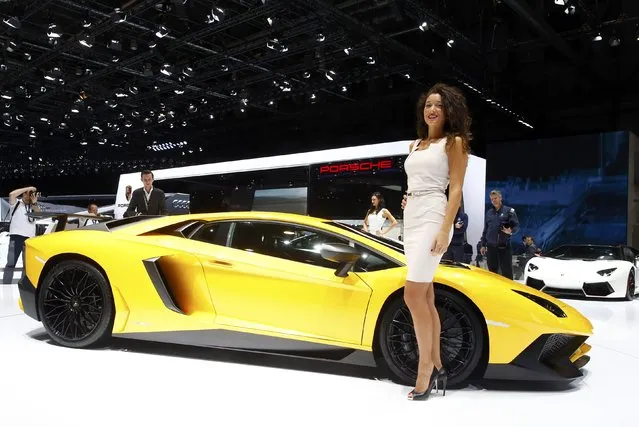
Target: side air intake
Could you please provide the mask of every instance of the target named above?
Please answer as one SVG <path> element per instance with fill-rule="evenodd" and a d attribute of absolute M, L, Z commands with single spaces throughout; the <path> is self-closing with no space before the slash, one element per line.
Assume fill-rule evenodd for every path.
<path fill-rule="evenodd" d="M 159 258 L 153 258 L 142 261 L 150 278 L 159 296 L 166 307 L 175 312 L 182 314 L 185 314 L 180 308 L 176 300 L 175 295 L 173 295 L 160 266 L 159 262 Z"/>

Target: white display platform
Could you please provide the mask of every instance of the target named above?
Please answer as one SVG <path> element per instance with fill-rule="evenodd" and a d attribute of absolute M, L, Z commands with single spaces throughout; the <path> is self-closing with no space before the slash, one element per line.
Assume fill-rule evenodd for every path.
<path fill-rule="evenodd" d="M 637 424 L 629 408 L 634 408 L 639 380 L 639 300 L 628 302 L 601 302 L 566 300 L 592 320 L 596 335 L 588 341 L 593 347 L 584 378 L 563 390 L 535 389 L 533 385 L 503 383 L 471 386 L 461 390 L 448 390 L 445 398 L 438 394 L 423 402 L 410 402 L 405 397 L 411 388 L 375 378 L 376 372 L 372 369 L 328 363 L 219 350 L 193 349 L 178 353 L 174 347 L 166 345 L 128 346 L 120 341 L 116 348 L 95 350 L 72 350 L 51 344 L 39 323 L 21 313 L 17 306 L 17 286 L 0 286 L 0 379 L 1 425 L 84 426 L 159 426 L 223 424 L 237 426 L 265 425 L 292 426 L 358 425 L 365 426 L 442 426 L 537 427 L 541 425 L 564 426 L 633 426 Z"/>

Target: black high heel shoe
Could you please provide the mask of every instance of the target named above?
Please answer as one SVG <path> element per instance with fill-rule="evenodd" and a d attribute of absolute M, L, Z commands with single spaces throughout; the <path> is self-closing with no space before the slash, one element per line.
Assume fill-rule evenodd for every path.
<path fill-rule="evenodd" d="M 443 396 L 445 396 L 447 384 L 447 370 L 443 367 L 438 370 L 434 367 L 433 378 L 432 376 L 430 380 L 435 381 L 435 387 L 437 393 L 438 391 L 438 381 L 441 379 L 442 382 Z"/>
<path fill-rule="evenodd" d="M 432 392 L 433 387 L 437 388 L 438 371 L 433 367 L 433 373 L 430 379 L 429 385 L 426 390 L 420 393 L 416 392 L 414 388 L 409 394 L 408 400 L 427 400 Z"/>

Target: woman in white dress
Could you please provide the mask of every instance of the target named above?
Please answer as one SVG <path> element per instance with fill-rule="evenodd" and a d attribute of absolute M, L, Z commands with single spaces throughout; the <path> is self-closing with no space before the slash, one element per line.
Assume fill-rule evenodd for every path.
<path fill-rule="evenodd" d="M 468 159 L 471 121 L 464 95 L 459 89 L 443 84 L 436 84 L 424 95 L 420 97 L 417 107 L 418 120 L 417 125 L 419 139 L 411 143 L 405 166 L 408 188 L 402 204 L 404 210 L 404 247 L 407 264 L 407 276 L 404 291 L 404 299 L 411 313 L 419 351 L 418 373 L 415 387 L 407 397 L 412 400 L 426 400 L 437 380 L 442 380 L 445 392 L 447 373 L 442 364 L 440 350 L 441 323 L 435 305 L 433 278 L 442 256 L 446 251 L 453 234 L 453 222 L 461 202 L 462 190 Z M 449 188 L 447 200 L 444 192 Z"/>
<path fill-rule="evenodd" d="M 371 205 L 366 214 L 364 219 L 364 223 L 363 227 L 364 231 L 368 232 L 375 235 L 383 236 L 389 232 L 394 227 L 399 223 L 396 220 L 387 208 L 385 208 L 385 202 L 383 196 L 378 192 L 374 192 L 371 197 Z M 391 224 L 385 229 L 383 227 L 387 219 Z"/>

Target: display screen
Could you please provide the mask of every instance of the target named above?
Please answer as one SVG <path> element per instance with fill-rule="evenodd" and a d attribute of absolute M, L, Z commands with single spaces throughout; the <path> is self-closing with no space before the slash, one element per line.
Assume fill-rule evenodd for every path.
<path fill-rule="evenodd" d="M 533 236 L 537 246 L 546 251 L 562 244 L 572 243 L 601 244 L 625 244 L 627 240 L 628 168 L 629 134 L 625 132 L 614 132 L 589 135 L 492 144 L 487 147 L 486 209 L 490 208 L 490 191 L 496 189 L 502 192 L 504 204 L 515 209 L 522 228 L 512 239 L 513 250 L 521 252 L 521 238 L 525 235 Z"/>
<path fill-rule="evenodd" d="M 253 210 L 258 211 L 280 212 L 293 213 L 304 215 L 307 213 L 307 197 L 308 191 L 307 187 L 302 187 L 298 188 L 288 188 L 268 189 L 256 190 L 253 202 Z"/>
<path fill-rule="evenodd" d="M 153 184 L 167 193 L 179 193 L 182 199 L 188 197 L 188 204 L 182 203 L 179 206 L 188 205 L 189 213 L 204 213 L 228 211 L 245 211 L 256 210 L 254 203 L 259 194 L 264 195 L 264 191 L 298 188 L 304 188 L 308 186 L 308 167 L 287 168 L 222 174 L 169 179 L 157 179 Z M 301 202 L 305 204 L 306 194 Z M 185 213 L 183 207 L 178 213 Z M 171 204 L 170 213 L 173 209 L 178 214 Z M 290 192 L 285 196 L 290 198 Z"/>
<path fill-rule="evenodd" d="M 312 165 L 310 172 L 310 187 L 308 205 L 309 214 L 315 216 L 334 219 L 363 219 L 370 205 L 371 195 L 376 192 L 382 193 L 385 203 L 385 207 L 398 219 L 402 217 L 401 204 L 402 195 L 406 185 L 406 179 L 403 164 L 406 156 L 396 156 L 386 158 L 360 159 Z"/>

